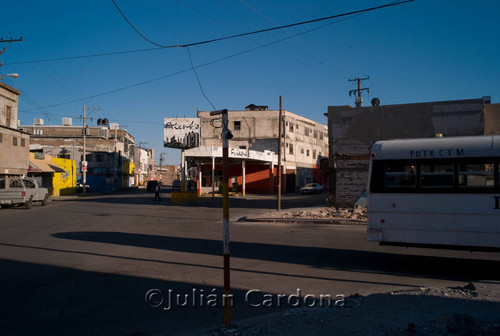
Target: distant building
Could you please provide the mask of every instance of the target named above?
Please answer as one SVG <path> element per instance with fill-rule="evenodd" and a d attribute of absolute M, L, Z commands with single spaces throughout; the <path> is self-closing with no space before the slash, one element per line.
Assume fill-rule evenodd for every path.
<path fill-rule="evenodd" d="M 348 106 L 329 106 L 327 115 L 328 119 L 329 149 L 329 198 L 331 203 L 340 206 L 353 206 L 358 199 L 366 190 L 370 157 L 370 150 L 374 142 L 381 140 L 443 136 L 446 137 L 491 134 L 500 131 L 500 104 L 490 105 L 490 96 L 478 99 L 474 99 L 406 104 L 379 106 L 356 107 Z"/>
<path fill-rule="evenodd" d="M 26 175 L 29 164 L 29 135 L 18 128 L 18 97 L 22 92 L 0 81 L 0 176 L 13 175 Z"/>
<path fill-rule="evenodd" d="M 120 129 L 118 124 L 99 124 L 95 126 L 86 126 L 86 160 L 88 164 L 86 177 L 87 183 L 93 191 L 109 191 L 129 187 L 138 184 L 139 179 L 135 171 L 135 138 L 124 129 Z M 23 125 L 18 127 L 31 135 L 31 151 L 43 153 L 58 158 L 70 159 L 76 161 L 77 181 L 82 183 L 83 139 L 83 126 L 73 126 L 70 118 L 63 118 L 63 125 L 45 125 L 43 119 L 35 119 L 33 125 Z"/>
<path fill-rule="evenodd" d="M 277 193 L 277 166 L 279 119 L 279 110 L 269 110 L 267 106 L 259 106 L 252 104 L 247 106 L 245 110 L 238 110 L 228 111 L 229 128 L 233 136 L 229 143 L 231 163 L 230 170 L 232 191 L 243 191 L 243 179 L 245 174 L 245 192 L 254 193 Z M 312 182 L 325 183 L 327 171 L 320 171 L 320 161 L 328 156 L 328 147 L 327 126 L 283 109 L 283 121 L 282 162 L 284 175 L 282 181 L 282 191 L 293 192 L 308 183 Z M 213 120 L 218 118 L 210 115 L 210 111 L 199 111 L 198 116 L 201 120 L 201 146 L 185 151 L 186 158 L 201 171 L 202 190 L 209 193 L 212 189 L 212 171 L 215 166 L 214 176 L 215 188 L 222 179 L 222 148 L 221 129 L 213 126 L 220 126 Z M 192 176 L 199 180 L 201 176 Z"/>

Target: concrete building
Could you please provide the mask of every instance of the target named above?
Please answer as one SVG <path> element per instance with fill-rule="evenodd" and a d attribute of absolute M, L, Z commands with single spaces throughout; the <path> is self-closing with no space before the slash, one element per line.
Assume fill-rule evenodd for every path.
<path fill-rule="evenodd" d="M 233 136 L 229 143 L 231 185 L 234 191 L 257 193 L 273 193 L 277 191 L 277 164 L 279 121 L 279 110 L 269 110 L 267 106 L 259 106 L 251 104 L 244 110 L 238 110 L 228 111 L 229 128 Z M 282 183 L 282 191 L 294 192 L 307 183 L 316 182 L 323 184 L 326 180 L 327 171 L 320 171 L 320 160 L 328 156 L 328 147 L 327 126 L 283 109 L 283 122 L 282 161 L 284 173 Z M 220 123 L 215 120 L 219 117 L 210 116 L 210 111 L 199 111 L 201 131 L 201 146 L 185 152 L 185 157 L 201 170 L 202 190 L 209 193 L 212 189 L 212 170 L 216 188 L 222 177 L 222 144 Z M 200 176 L 194 177 L 200 181 Z"/>
<path fill-rule="evenodd" d="M 30 142 L 29 135 L 18 128 L 18 98 L 21 93 L 20 91 L 0 81 L 0 175 L 26 175 L 29 164 L 29 144 Z"/>
<path fill-rule="evenodd" d="M 346 106 L 329 106 L 327 112 L 329 135 L 329 173 L 330 177 L 329 186 L 329 197 L 330 203 L 339 206 L 353 206 L 358 199 L 366 190 L 371 146 L 377 141 L 382 140 L 444 136 L 461 136 L 491 134 L 500 130 L 500 104 L 490 105 L 491 100 L 488 96 L 478 99 L 474 99 L 394 105 L 358 107 Z"/>
<path fill-rule="evenodd" d="M 135 138 L 124 129 L 120 129 L 118 124 L 86 126 L 86 141 L 85 145 L 86 157 L 88 164 L 86 178 L 87 183 L 93 191 L 109 191 L 136 185 L 138 179 L 135 175 Z M 64 158 L 74 160 L 76 164 L 77 182 L 82 183 L 82 166 L 84 145 L 83 140 L 83 126 L 73 126 L 71 118 L 63 118 L 63 125 L 45 125 L 43 119 L 35 119 L 33 125 L 23 125 L 19 128 L 31 135 L 31 151 L 43 153 L 58 158 Z"/>

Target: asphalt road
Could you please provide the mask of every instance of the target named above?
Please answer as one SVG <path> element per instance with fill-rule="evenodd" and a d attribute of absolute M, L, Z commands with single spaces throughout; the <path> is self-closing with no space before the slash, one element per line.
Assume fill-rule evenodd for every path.
<path fill-rule="evenodd" d="M 181 206 L 171 204 L 167 193 L 161 202 L 153 202 L 153 194 L 137 192 L 54 201 L 43 207 L 5 209 L 0 211 L 0 334 L 5 335 L 171 335 L 204 326 L 221 326 L 223 321 L 222 294 L 223 275 L 221 199 L 205 199 L 194 205 Z M 403 289 L 455 286 L 478 280 L 499 280 L 500 258 L 499 254 L 383 247 L 366 241 L 365 226 L 249 223 L 237 219 L 275 210 L 276 200 L 267 196 L 253 196 L 248 199 L 231 199 L 231 282 L 235 305 L 232 309 L 232 320 L 266 314 L 289 308 L 299 302 L 293 295 L 318 299 L 322 295 L 340 295 L 380 293 Z M 324 195 L 284 197 L 283 209 L 324 204 Z M 190 307 L 181 307 L 187 301 Z"/>

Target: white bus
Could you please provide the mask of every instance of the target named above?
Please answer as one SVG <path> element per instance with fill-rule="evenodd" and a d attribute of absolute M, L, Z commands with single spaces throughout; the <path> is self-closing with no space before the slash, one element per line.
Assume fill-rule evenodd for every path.
<path fill-rule="evenodd" d="M 393 245 L 448 248 L 455 249 L 496 251 L 500 250 L 500 135 L 484 136 L 413 139 L 382 141 L 377 142 L 372 146 L 368 188 L 368 240 L 378 242 L 383 245 Z"/>

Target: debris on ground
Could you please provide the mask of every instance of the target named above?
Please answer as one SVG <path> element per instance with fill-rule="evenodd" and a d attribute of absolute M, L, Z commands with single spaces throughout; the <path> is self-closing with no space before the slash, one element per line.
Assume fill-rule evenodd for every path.
<path fill-rule="evenodd" d="M 263 214 L 259 217 L 274 218 L 301 219 L 338 219 L 361 220 L 367 220 L 367 209 L 360 206 L 352 208 L 330 207 L 319 207 L 288 210 L 277 212 L 276 211 Z"/>
<path fill-rule="evenodd" d="M 196 333 L 196 335 L 211 336 L 221 336 L 286 335 L 290 336 L 313 335 L 386 336 L 500 336 L 500 316 L 498 312 L 500 301 L 499 290 L 500 286 L 499 282 L 488 282 L 470 283 L 463 286 L 440 288 L 419 288 L 395 291 L 384 294 L 374 294 L 365 296 L 357 294 L 346 297 L 346 305 L 330 307 L 302 307 L 239 321 L 228 328 L 214 328 Z"/>

